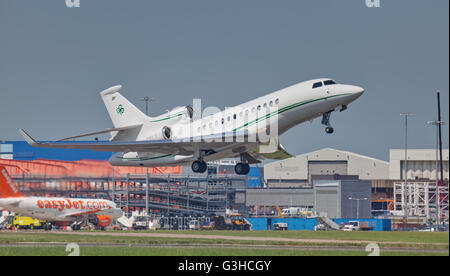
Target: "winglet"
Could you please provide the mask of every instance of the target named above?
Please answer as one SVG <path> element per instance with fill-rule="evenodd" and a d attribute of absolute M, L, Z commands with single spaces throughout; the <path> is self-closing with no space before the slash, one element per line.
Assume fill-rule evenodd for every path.
<path fill-rule="evenodd" d="M 36 146 L 35 147 L 40 145 L 40 143 L 35 140 L 28 134 L 22 129 L 19 129 L 19 131 L 26 141 L 26 142 L 32 146 Z"/>

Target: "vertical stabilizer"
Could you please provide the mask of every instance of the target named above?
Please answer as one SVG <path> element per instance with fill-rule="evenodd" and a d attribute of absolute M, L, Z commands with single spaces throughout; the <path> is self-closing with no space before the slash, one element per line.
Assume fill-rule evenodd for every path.
<path fill-rule="evenodd" d="M 148 117 L 141 111 L 118 92 L 122 89 L 122 85 L 118 85 L 105 90 L 100 93 L 110 117 L 112 121 L 115 128 L 120 128 L 129 126 L 142 124 Z"/>
<path fill-rule="evenodd" d="M 8 173 L 5 167 L 1 166 L 0 167 L 0 198 L 5 198 L 24 197 L 16 186 L 13 180 Z"/>

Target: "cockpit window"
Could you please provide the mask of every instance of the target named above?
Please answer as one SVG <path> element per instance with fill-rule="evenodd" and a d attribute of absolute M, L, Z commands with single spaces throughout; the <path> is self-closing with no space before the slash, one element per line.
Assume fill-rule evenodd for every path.
<path fill-rule="evenodd" d="M 328 80 L 324 81 L 324 84 L 325 86 L 330 85 L 337 84 L 335 81 L 331 80 Z"/>
<path fill-rule="evenodd" d="M 316 82 L 318 83 L 314 83 L 312 88 L 314 89 L 315 88 L 321 87 L 322 86 L 322 82 Z"/>

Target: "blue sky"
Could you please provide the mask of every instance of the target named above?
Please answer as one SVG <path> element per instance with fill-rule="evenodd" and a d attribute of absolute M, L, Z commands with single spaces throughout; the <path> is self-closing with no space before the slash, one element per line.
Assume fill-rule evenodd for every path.
<path fill-rule="evenodd" d="M 101 90 L 117 84 L 124 85 L 123 94 L 140 108 L 146 107 L 139 99 L 147 95 L 156 99 L 150 106 L 150 115 L 158 115 L 175 106 L 192 104 L 192 98 L 202 98 L 204 106 L 232 106 L 302 81 L 320 77 L 331 77 L 340 82 L 364 87 L 367 92 L 346 111 L 332 116 L 335 135 L 326 135 L 319 120 L 301 125 L 281 137 L 282 144 L 295 155 L 327 147 L 345 150 L 387 160 L 389 148 L 403 148 L 404 125 L 400 112 L 411 112 L 409 138 L 410 148 L 434 148 L 435 131 L 425 123 L 437 117 L 435 90 L 442 90 L 442 111 L 444 120 L 448 122 L 449 60 L 449 1 L 445 0 L 381 0 L 381 8 L 367 8 L 364 0 L 271 1 L 265 0 L 177 0 L 153 1 L 81 0 L 81 8 L 67 8 L 64 0 L 0 0 L 0 140 L 23 140 L 16 129 L 24 128 L 38 139 L 48 140 L 111 127 L 111 123 L 99 95 Z M 448 126 L 444 126 L 444 146 L 448 148 Z"/>

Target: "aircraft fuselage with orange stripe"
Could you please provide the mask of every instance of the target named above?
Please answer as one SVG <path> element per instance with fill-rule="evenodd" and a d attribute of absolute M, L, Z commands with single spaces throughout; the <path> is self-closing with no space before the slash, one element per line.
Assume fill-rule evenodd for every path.
<path fill-rule="evenodd" d="M 75 221 L 92 216 L 107 216 L 111 219 L 115 219 L 120 218 L 123 214 L 122 210 L 118 208 L 114 202 L 108 200 L 98 199 L 59 198 L 49 197 L 24 197 L 15 185 L 13 180 L 4 167 L 0 166 L 0 208 L 22 215 L 44 220 L 57 221 Z"/>

